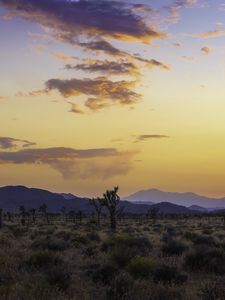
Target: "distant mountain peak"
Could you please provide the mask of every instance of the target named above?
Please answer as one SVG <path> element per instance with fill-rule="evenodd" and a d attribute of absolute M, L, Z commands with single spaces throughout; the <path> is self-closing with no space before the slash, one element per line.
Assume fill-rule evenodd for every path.
<path fill-rule="evenodd" d="M 153 188 L 145 190 L 142 190 L 137 192 L 125 198 L 126 200 L 138 203 L 152 202 L 155 203 L 168 202 L 188 207 L 195 205 L 205 208 L 225 207 L 225 198 L 215 198 L 203 196 L 196 194 L 192 192 L 169 192 L 161 191 L 157 189 Z"/>

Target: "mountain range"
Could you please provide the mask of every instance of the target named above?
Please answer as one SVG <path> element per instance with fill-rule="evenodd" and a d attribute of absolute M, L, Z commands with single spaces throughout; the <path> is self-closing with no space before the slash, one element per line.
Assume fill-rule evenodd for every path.
<path fill-rule="evenodd" d="M 199 206 L 204 209 L 204 208 L 215 209 L 225 208 L 225 198 L 212 198 L 204 196 L 198 195 L 194 193 L 187 192 L 187 193 L 168 192 L 164 192 L 156 189 L 151 189 L 147 190 L 142 190 L 135 193 L 125 198 L 128 202 L 129 201 L 141 204 L 144 203 L 149 204 L 165 202 L 169 202 L 174 204 L 183 206 L 188 207 L 195 206 Z"/>
<path fill-rule="evenodd" d="M 49 212 L 60 212 L 64 208 L 68 211 L 82 211 L 88 213 L 94 212 L 94 210 L 88 198 L 82 198 L 71 194 L 61 193 L 54 193 L 46 190 L 35 188 L 30 188 L 23 186 L 6 186 L 4 187 L 0 187 L 0 208 L 5 211 L 18 212 L 20 207 L 23 206 L 28 210 L 33 208 L 38 209 L 42 204 L 46 204 Z M 209 198 L 189 193 L 167 193 L 156 190 L 150 190 L 146 191 L 142 191 L 130 196 L 123 200 L 121 200 L 119 205 L 124 213 L 139 214 L 146 214 L 151 209 L 156 209 L 158 213 L 187 214 L 202 212 L 219 209 L 218 207 L 210 208 L 203 207 L 206 205 L 209 207 Z M 214 199 L 215 201 L 218 200 L 221 207 L 225 206 L 225 199 Z M 190 204 L 195 200 L 194 204 L 190 206 Z M 218 205 L 217 201 L 214 205 Z"/>

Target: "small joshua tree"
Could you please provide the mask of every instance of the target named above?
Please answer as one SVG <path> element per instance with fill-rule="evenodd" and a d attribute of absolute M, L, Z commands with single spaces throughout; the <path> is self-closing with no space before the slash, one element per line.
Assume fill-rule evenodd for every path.
<path fill-rule="evenodd" d="M 96 212 L 97 216 L 97 225 L 100 226 L 101 216 L 102 209 L 103 207 L 104 199 L 98 198 L 94 198 L 90 200 L 90 203 L 94 208 Z"/>
<path fill-rule="evenodd" d="M 154 207 L 152 208 L 151 208 L 148 210 L 148 214 L 151 219 L 152 219 L 152 223 L 155 224 L 158 212 L 158 209 Z"/>
<path fill-rule="evenodd" d="M 32 208 L 34 209 L 30 209 L 30 213 L 32 217 L 32 221 L 34 225 L 36 222 L 36 209 Z"/>
<path fill-rule="evenodd" d="M 2 218 L 3 213 L 2 215 L 3 210 L 1 208 L 0 210 L 0 229 L 1 229 L 3 225 L 3 220 L 2 222 L 3 216 Z"/>
<path fill-rule="evenodd" d="M 45 217 L 46 221 L 48 225 L 50 224 L 49 219 L 48 213 L 47 210 L 47 206 L 48 205 L 44 204 L 40 206 L 39 211 L 39 212 L 43 213 L 43 214 Z"/>
<path fill-rule="evenodd" d="M 20 206 L 19 211 L 20 209 L 21 220 L 21 224 L 24 226 L 26 223 L 26 210 L 24 206 L 22 206 L 24 205 Z"/>
<path fill-rule="evenodd" d="M 114 189 L 112 190 L 108 190 L 103 194 L 103 198 L 101 200 L 102 205 L 106 207 L 108 209 L 110 218 L 111 231 L 114 232 L 116 231 L 117 224 L 117 220 L 118 210 L 117 208 L 119 204 L 120 200 L 120 198 L 117 193 L 118 193 L 119 187 L 114 187 Z"/>

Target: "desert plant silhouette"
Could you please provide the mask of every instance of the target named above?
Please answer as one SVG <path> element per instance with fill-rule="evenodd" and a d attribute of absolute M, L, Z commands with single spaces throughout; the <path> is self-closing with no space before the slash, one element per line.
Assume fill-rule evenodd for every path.
<path fill-rule="evenodd" d="M 117 222 L 118 208 L 117 210 L 120 200 L 120 196 L 119 198 L 118 193 L 119 187 L 117 186 L 112 190 L 108 190 L 103 194 L 103 198 L 99 198 L 100 203 L 102 203 L 102 205 L 106 207 L 109 213 L 110 219 L 110 227 L 112 232 L 115 232 L 117 227 Z"/>

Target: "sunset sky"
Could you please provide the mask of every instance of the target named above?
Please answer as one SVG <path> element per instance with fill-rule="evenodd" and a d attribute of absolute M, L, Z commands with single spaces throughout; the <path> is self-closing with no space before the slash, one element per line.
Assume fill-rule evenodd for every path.
<path fill-rule="evenodd" d="M 84 196 L 92 196 L 100 194 L 107 188 L 119 185 L 121 196 L 127 195 L 141 189 L 156 188 L 168 191 L 184 192 L 189 191 L 212 196 L 225 196 L 225 0 L 158 0 L 138 1 L 78 0 L 0 0 L 0 64 L 0 185 L 23 185 L 43 188 L 59 192 L 69 192 Z"/>

